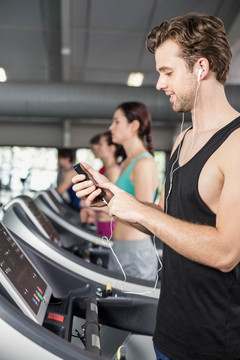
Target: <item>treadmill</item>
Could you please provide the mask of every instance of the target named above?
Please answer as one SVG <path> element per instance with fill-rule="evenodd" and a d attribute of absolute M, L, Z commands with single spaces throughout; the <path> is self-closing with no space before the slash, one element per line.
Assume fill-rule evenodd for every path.
<path fill-rule="evenodd" d="M 156 317 L 157 299 L 135 295 L 126 295 L 114 288 L 104 288 L 98 283 L 97 279 L 91 280 L 72 272 L 30 246 L 18 236 L 13 234 L 0 221 L 0 334 L 1 338 L 0 347 L 1 358 L 5 360 L 17 359 L 22 360 L 38 359 L 53 360 L 57 359 L 78 360 L 123 359 L 154 360 L 155 356 L 152 346 L 152 336 Z"/>
<path fill-rule="evenodd" d="M 72 215 L 72 210 L 70 213 L 66 207 L 66 206 L 57 201 L 51 190 L 43 190 L 36 193 L 33 198 L 34 201 L 38 207 L 50 220 L 56 229 L 60 234 L 71 234 L 71 236 L 77 240 L 84 240 L 89 242 L 94 246 L 100 246 L 107 248 L 107 245 L 101 244 L 102 237 L 97 233 L 82 226 L 80 220 L 80 215 L 78 215 L 78 219 L 76 222 L 76 217 Z"/>
<path fill-rule="evenodd" d="M 55 188 L 51 186 L 46 190 L 53 202 L 62 208 L 65 213 L 69 214 L 71 219 L 76 218 L 76 221 L 75 219 L 77 225 L 81 225 L 80 215 L 79 214 L 80 210 L 77 209 L 72 207 L 71 204 L 66 201 L 63 196 L 62 196 L 57 192 Z M 91 231 L 95 232 L 96 228 L 96 225 L 90 223 L 88 229 Z"/>
<path fill-rule="evenodd" d="M 84 236 L 90 242 L 96 246 L 100 246 L 102 237 L 98 235 L 94 229 L 90 227 L 83 227 L 78 221 L 77 226 L 74 219 L 75 214 L 76 210 L 70 209 L 73 215 L 70 215 L 69 211 L 69 207 L 66 203 L 56 191 L 55 189 L 50 187 L 49 189 L 39 192 L 34 196 L 34 200 L 38 206 L 46 215 L 53 223 L 55 227 L 59 233 L 71 232 L 72 236 L 76 236 L 81 238 Z M 98 251 L 106 263 L 107 252 L 103 250 L 106 249 L 106 244 L 101 245 L 102 250 L 95 250 L 96 256 L 92 250 L 92 256 L 95 262 L 98 257 Z M 157 251 L 161 259 L 162 257 L 162 251 L 163 243 L 160 239 L 156 237 L 156 241 Z"/>
<path fill-rule="evenodd" d="M 60 195 L 56 190 L 56 189 L 51 186 L 48 189 L 44 190 L 48 193 L 52 203 L 53 204 L 58 208 L 61 209 L 62 213 L 74 224 L 79 225 L 81 225 L 80 214 L 80 210 L 75 208 L 71 206 L 71 204 L 66 201 L 63 196 Z"/>
<path fill-rule="evenodd" d="M 60 234 L 57 231 L 45 214 L 41 211 L 39 209 L 31 197 L 24 195 L 19 195 L 11 200 L 3 206 L 4 217 L 11 217 L 11 211 L 14 211 L 23 222 L 29 221 L 30 220 L 41 233 L 50 240 L 56 243 L 66 249 L 72 252 L 77 253 L 81 256 L 81 252 L 83 256 L 83 250 L 92 246 L 92 243 L 87 241 L 83 238 L 78 238 L 71 233 L 67 231 Z M 22 209 L 28 219 L 23 219 L 20 209 Z M 11 219 L 5 221 L 11 221 Z"/>
<path fill-rule="evenodd" d="M 104 287 L 109 283 L 114 287 L 120 291 L 129 292 L 134 292 L 144 296 L 146 294 L 150 297 L 158 299 L 160 291 L 160 282 L 155 290 L 153 290 L 154 282 L 135 278 L 136 277 L 127 277 L 127 281 L 123 283 L 123 275 L 109 270 L 102 266 L 102 263 L 98 262 L 92 263 L 90 257 L 86 259 L 80 257 L 68 249 L 64 247 L 65 238 L 62 242 L 62 237 L 55 229 L 49 220 L 37 206 L 31 197 L 24 195 L 20 195 L 12 200 L 3 207 L 3 215 L 2 222 L 12 233 L 18 235 L 30 248 L 34 249 L 60 265 L 64 268 L 70 270 L 74 273 L 85 277 L 89 279 L 96 279 L 100 285 Z"/>
<path fill-rule="evenodd" d="M 74 225 L 74 219 L 71 223 L 72 217 L 71 212 L 76 212 L 72 208 L 70 213 L 65 207 L 61 207 L 59 202 L 53 199 L 56 197 L 52 195 L 50 191 L 41 191 L 36 200 L 24 195 L 17 196 L 8 203 L 4 205 L 4 211 L 5 211 L 18 203 L 33 221 L 40 231 L 42 231 L 45 236 L 46 234 L 46 228 L 44 231 L 44 225 L 48 222 L 44 219 L 39 227 L 39 222 L 43 216 L 44 217 L 49 219 L 47 229 L 52 233 L 50 237 L 56 237 L 56 231 L 60 239 L 60 244 L 66 249 L 85 259 L 103 266 L 107 268 L 110 247 L 105 243 L 102 242 L 102 238 L 95 233 L 85 228 L 81 227 L 81 225 Z M 38 199 L 46 200 L 46 204 Z M 54 221 L 53 217 L 56 217 L 58 221 Z M 39 208 L 42 214 L 40 217 L 39 213 Z M 49 207 L 45 205 L 49 203 Z M 50 212 L 51 216 L 48 216 Z"/>

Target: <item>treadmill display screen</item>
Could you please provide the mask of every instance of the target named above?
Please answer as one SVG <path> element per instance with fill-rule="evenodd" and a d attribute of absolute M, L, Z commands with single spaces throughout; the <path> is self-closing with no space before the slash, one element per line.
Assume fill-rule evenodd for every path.
<path fill-rule="evenodd" d="M 52 241 L 57 244 L 60 242 L 60 238 L 57 232 L 51 223 L 48 219 L 39 209 L 31 198 L 25 197 L 24 196 L 24 201 L 25 201 L 30 211 L 31 211 L 34 216 L 35 221 L 37 221 Z"/>
<path fill-rule="evenodd" d="M 0 275 L 1 282 L 9 292 L 9 293 L 20 308 L 22 303 L 24 308 L 22 308 L 23 312 L 31 313 L 32 311 L 36 316 L 36 321 L 41 322 L 43 318 L 39 321 L 37 317 L 43 303 L 46 308 L 46 304 L 49 300 L 49 291 L 46 292 L 48 285 L 41 276 L 23 252 L 6 228 L 0 223 Z M 46 293 L 48 293 L 47 298 L 45 298 Z"/>

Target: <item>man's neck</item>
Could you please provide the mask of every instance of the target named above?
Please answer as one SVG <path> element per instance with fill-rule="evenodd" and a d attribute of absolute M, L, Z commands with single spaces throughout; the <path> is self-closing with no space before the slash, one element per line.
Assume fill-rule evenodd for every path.
<path fill-rule="evenodd" d="M 232 108 L 227 99 L 225 93 L 224 88 L 221 84 L 210 87 L 204 87 L 204 83 L 199 92 L 198 97 L 196 103 L 196 108 L 192 110 L 192 116 L 193 128 L 196 133 L 199 133 L 221 128 L 234 119 L 240 115 L 236 110 Z M 195 113 L 195 119 L 193 118 Z"/>

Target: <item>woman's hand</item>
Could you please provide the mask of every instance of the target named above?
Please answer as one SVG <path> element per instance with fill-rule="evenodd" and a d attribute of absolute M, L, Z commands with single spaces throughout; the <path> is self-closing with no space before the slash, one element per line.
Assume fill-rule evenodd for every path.
<path fill-rule="evenodd" d="M 93 206 L 100 207 L 105 206 L 104 202 L 100 199 L 96 199 L 98 195 L 100 195 L 102 190 L 98 185 L 100 185 L 104 183 L 108 183 L 109 181 L 108 179 L 97 171 L 95 170 L 87 164 L 83 162 L 83 164 L 86 169 L 93 177 L 97 183 L 98 184 L 97 187 L 92 180 L 86 180 L 86 176 L 78 174 L 72 178 L 72 182 L 75 184 L 72 188 L 75 192 L 77 197 L 84 200 L 86 204 L 86 206 Z M 109 202 L 112 196 L 112 193 L 110 191 L 106 191 L 106 196 L 104 196 L 105 200 Z"/>

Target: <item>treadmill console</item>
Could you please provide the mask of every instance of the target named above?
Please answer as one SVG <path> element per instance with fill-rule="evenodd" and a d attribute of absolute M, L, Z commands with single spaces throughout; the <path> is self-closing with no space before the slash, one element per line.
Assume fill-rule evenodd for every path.
<path fill-rule="evenodd" d="M 3 224 L 0 221 L 0 280 L 3 287 L 22 311 L 33 320 L 41 325 L 44 319 L 52 291 L 51 288 L 25 254 L 17 243 L 14 238 Z"/>
<path fill-rule="evenodd" d="M 41 191 L 35 195 L 35 199 L 39 197 L 42 198 L 45 203 L 58 214 L 63 217 L 67 216 L 66 215 L 66 213 L 61 206 L 54 197 L 51 193 L 50 191 Z"/>
<path fill-rule="evenodd" d="M 26 196 L 25 195 L 24 200 L 25 202 L 33 216 L 31 216 L 31 219 L 34 223 L 42 228 L 43 229 L 39 229 L 44 231 L 47 235 L 53 242 L 58 244 L 60 242 L 60 238 L 59 235 L 55 229 L 52 224 L 44 214 L 39 209 L 35 203 L 32 199 Z"/>
<path fill-rule="evenodd" d="M 46 237 L 51 241 L 59 245 L 60 245 L 60 237 L 59 235 L 50 221 L 45 215 L 37 206 L 33 200 L 33 199 L 25 195 L 21 195 L 9 201 L 10 202 L 4 206 L 4 211 L 5 215 L 10 208 L 13 208 L 17 212 L 19 207 L 23 209 L 25 214 L 40 232 L 42 234 Z M 3 220 L 5 216 L 4 214 Z M 11 225 L 10 228 L 11 230 Z"/>

